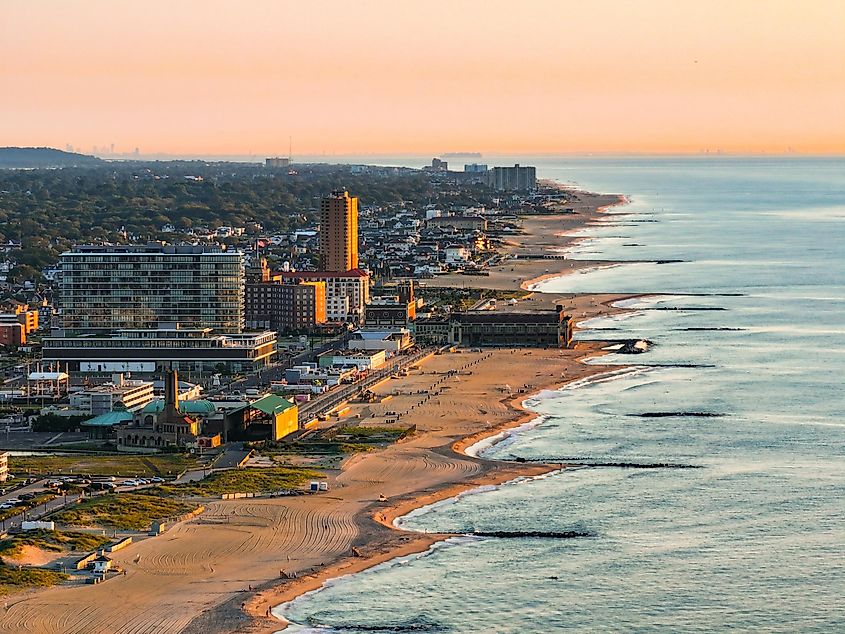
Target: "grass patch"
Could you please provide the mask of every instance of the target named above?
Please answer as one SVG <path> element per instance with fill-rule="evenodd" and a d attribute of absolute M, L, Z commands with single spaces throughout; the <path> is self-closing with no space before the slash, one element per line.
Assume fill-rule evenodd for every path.
<path fill-rule="evenodd" d="M 190 512 L 197 508 L 195 504 L 156 495 L 137 493 L 121 493 L 119 494 L 109 494 L 86 500 L 70 508 L 62 510 L 52 515 L 50 519 L 63 524 L 75 526 L 99 526 L 123 530 L 148 530 L 152 521 L 180 515 Z"/>
<path fill-rule="evenodd" d="M 259 453 L 262 455 L 272 457 L 288 455 L 313 456 L 332 456 L 341 455 L 345 453 L 355 452 L 355 447 L 350 443 L 345 443 L 337 441 L 318 441 L 310 440 L 306 442 L 298 442 L 280 443 L 276 446 L 261 449 Z"/>
<path fill-rule="evenodd" d="M 64 532 L 45 530 L 36 530 L 15 535 L 0 541 L 0 557 L 13 557 L 21 553 L 25 546 L 33 546 L 40 549 L 57 552 L 68 551 L 93 551 L 112 541 L 105 536 L 81 532 Z"/>
<path fill-rule="evenodd" d="M 55 585 L 67 579 L 69 575 L 53 571 L 39 568 L 27 567 L 17 568 L 0 564 L 0 594 L 4 594 L 32 587 L 47 587 Z"/>
<path fill-rule="evenodd" d="M 186 469 L 197 466 L 196 458 L 174 454 L 146 455 L 134 455 L 119 454 L 115 455 L 95 455 L 61 456 L 51 455 L 9 456 L 9 471 L 18 475 L 22 474 L 37 475 L 60 474 L 115 476 L 129 477 L 158 476 L 174 476 Z"/>
<path fill-rule="evenodd" d="M 152 490 L 164 495 L 177 496 L 216 497 L 226 493 L 264 493 L 283 490 L 291 490 L 301 488 L 306 482 L 321 476 L 318 472 L 307 468 L 289 467 L 274 467 L 272 468 L 256 468 L 234 469 L 216 472 L 200 481 L 176 485 L 162 485 Z"/>
<path fill-rule="evenodd" d="M 381 427 L 349 426 L 337 427 L 327 431 L 326 436 L 335 439 L 357 443 L 387 443 L 396 441 L 414 433 L 415 428 Z"/>
<path fill-rule="evenodd" d="M 328 456 L 352 453 L 370 452 L 380 445 L 385 445 L 415 433 L 415 427 L 404 428 L 398 427 L 381 427 L 345 426 L 331 428 L 322 432 L 318 438 L 311 437 L 301 441 L 288 442 L 284 441 L 264 441 L 250 444 L 261 454 L 270 457 L 289 455 L 312 456 Z"/>

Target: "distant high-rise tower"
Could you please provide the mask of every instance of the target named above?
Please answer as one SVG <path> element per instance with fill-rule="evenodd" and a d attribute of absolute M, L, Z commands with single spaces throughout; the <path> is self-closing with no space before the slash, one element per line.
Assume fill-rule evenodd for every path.
<path fill-rule="evenodd" d="M 338 190 L 321 200 L 320 213 L 320 268 L 325 271 L 347 271 L 359 268 L 358 252 L 358 197 L 350 197 L 348 192 Z"/>

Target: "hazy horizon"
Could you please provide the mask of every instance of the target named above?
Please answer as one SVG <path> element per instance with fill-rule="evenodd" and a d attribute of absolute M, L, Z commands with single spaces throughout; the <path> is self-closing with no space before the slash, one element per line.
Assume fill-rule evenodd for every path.
<path fill-rule="evenodd" d="M 143 155 L 286 156 L 291 145 L 294 156 L 429 155 L 460 151 L 513 155 L 701 154 L 840 154 L 845 153 L 845 3 L 829 0 L 810 3 L 715 0 L 706 4 L 647 0 L 636 3 L 615 0 L 599 3 L 534 1 L 519 6 L 498 0 L 473 0 L 436 7 L 383 1 L 298 3 L 263 0 L 233 4 L 221 0 L 135 3 L 96 0 L 75 4 L 10 1 L 5 4 L 0 36 L 0 75 L 8 97 L 0 103 L 0 145 L 45 146 L 102 154 L 139 152 Z"/>

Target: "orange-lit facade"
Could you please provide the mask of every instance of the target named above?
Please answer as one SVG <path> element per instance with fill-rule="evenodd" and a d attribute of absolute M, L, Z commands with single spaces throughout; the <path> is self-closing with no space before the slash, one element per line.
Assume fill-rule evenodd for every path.
<path fill-rule="evenodd" d="M 39 314 L 37 309 L 31 308 L 26 304 L 13 302 L 3 305 L 0 309 L 0 322 L 7 323 L 15 321 L 23 325 L 24 329 L 24 334 L 28 335 L 38 330 L 39 326 Z"/>
<path fill-rule="evenodd" d="M 247 326 L 251 328 L 266 328 L 279 332 L 306 331 L 326 322 L 326 281 L 296 279 L 284 284 L 277 278 L 273 281 L 251 283 L 246 285 L 245 294 L 245 314 Z"/>
<path fill-rule="evenodd" d="M 320 213 L 320 268 L 324 271 L 340 272 L 353 270 L 358 268 L 359 261 L 358 254 L 358 197 L 350 197 L 347 191 L 334 191 L 330 196 L 325 197 L 321 200 Z"/>
<path fill-rule="evenodd" d="M 9 323 L 0 323 L 0 346 L 8 348 L 13 348 L 25 345 L 26 341 L 26 337 L 25 328 L 23 324 L 15 322 Z"/>

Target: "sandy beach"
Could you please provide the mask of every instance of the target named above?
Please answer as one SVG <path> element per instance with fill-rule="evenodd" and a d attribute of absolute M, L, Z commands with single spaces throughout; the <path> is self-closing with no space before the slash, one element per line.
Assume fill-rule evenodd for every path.
<path fill-rule="evenodd" d="M 0 632 L 108 633 L 183 632 L 195 633 L 276 632 L 285 624 L 270 614 L 270 609 L 320 585 L 329 578 L 356 572 L 393 558 L 427 549 L 435 541 L 449 536 L 400 531 L 391 526 L 394 519 L 412 510 L 472 488 L 550 471 L 560 466 L 488 461 L 463 454 L 462 449 L 478 440 L 536 417 L 521 405 L 532 394 L 605 370 L 581 362 L 585 357 L 600 353 L 600 344 L 577 344 L 572 350 L 502 349 L 435 355 L 407 376 L 381 383 L 374 391 L 391 399 L 378 403 L 352 403 L 348 416 L 351 423 L 379 426 L 399 415 L 399 425 L 416 425 L 417 433 L 380 451 L 350 456 L 338 471 L 327 473 L 330 490 L 323 494 L 289 498 L 216 501 L 208 504 L 205 514 L 175 526 L 158 538 L 148 539 L 114 554 L 115 563 L 127 570 L 127 575 L 95 586 L 61 586 L 9 597 L 8 608 L 0 620 Z M 573 239 L 571 232 L 598 219 L 601 207 L 619 203 L 620 197 L 579 193 L 571 213 L 527 217 L 523 222 L 524 233 L 507 248 L 519 256 L 559 251 Z M 430 280 L 431 284 L 509 289 L 524 287 L 547 275 L 559 275 L 592 263 L 523 257 L 492 270 L 489 277 L 448 276 Z M 579 319 L 608 313 L 618 296 L 534 295 L 519 308 L 529 310 L 561 303 Z"/>

